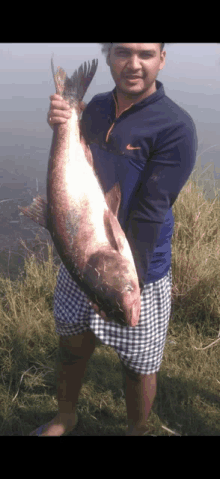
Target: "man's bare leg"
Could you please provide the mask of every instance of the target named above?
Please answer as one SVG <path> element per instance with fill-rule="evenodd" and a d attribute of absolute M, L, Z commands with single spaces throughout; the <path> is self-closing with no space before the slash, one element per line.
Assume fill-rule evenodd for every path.
<path fill-rule="evenodd" d="M 74 428 L 76 421 L 76 407 L 80 391 L 88 360 L 92 354 L 95 348 L 95 335 L 90 331 L 80 335 L 65 337 L 60 336 L 59 352 L 59 356 L 57 360 L 57 387 L 58 409 L 58 413 L 53 420 L 43 426 L 40 432 L 40 436 L 60 436 L 66 432 L 70 432 Z M 38 428 L 29 435 L 39 435 Z"/>
<path fill-rule="evenodd" d="M 136 374 L 124 367 L 126 374 L 126 384 L 125 388 L 126 398 L 127 415 L 128 419 L 128 426 L 126 436 L 140 436 L 147 432 L 147 420 L 152 407 L 153 403 L 156 393 L 156 373 L 151 374 L 147 375 L 140 374 Z"/>

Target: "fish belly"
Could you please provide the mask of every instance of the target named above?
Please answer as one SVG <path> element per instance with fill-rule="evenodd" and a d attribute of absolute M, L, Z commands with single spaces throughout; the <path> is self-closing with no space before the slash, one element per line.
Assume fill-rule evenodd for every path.
<path fill-rule="evenodd" d="M 106 243 L 106 235 L 104 225 L 104 212 L 107 208 L 103 192 L 93 169 L 88 162 L 83 148 L 80 142 L 79 134 L 79 130 L 77 126 L 77 119 L 75 109 L 72 115 L 70 129 L 68 155 L 66 167 L 65 178 L 66 190 L 71 202 L 71 208 L 76 211 L 76 216 L 81 218 L 81 222 L 82 224 L 85 216 L 87 223 L 87 228 L 90 227 L 93 240 L 100 244 Z"/>

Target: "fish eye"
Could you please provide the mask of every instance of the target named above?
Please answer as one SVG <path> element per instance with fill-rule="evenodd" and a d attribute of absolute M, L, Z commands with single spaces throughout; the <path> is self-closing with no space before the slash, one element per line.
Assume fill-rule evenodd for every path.
<path fill-rule="evenodd" d="M 125 291 L 129 291 L 127 292 L 132 291 L 135 289 L 133 287 L 130 283 L 125 286 Z"/>

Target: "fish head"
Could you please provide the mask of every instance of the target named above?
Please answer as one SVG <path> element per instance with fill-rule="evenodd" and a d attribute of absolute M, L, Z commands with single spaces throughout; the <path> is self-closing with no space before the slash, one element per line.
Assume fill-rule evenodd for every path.
<path fill-rule="evenodd" d="M 83 273 L 83 279 L 88 284 L 90 292 L 90 298 L 92 302 L 98 305 L 99 309 L 104 311 L 108 319 L 110 319 L 124 326 L 128 325 L 133 327 L 138 324 L 140 313 L 140 291 L 138 279 L 135 269 L 131 262 L 118 252 L 106 247 L 91 256 L 88 261 Z"/>

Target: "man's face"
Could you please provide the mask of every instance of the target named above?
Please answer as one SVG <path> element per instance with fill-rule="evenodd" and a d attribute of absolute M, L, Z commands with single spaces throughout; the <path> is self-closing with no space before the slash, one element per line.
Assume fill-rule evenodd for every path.
<path fill-rule="evenodd" d="M 107 63 L 109 66 L 118 91 L 122 94 L 129 98 L 135 98 L 148 96 L 153 93 L 156 89 L 155 81 L 160 70 L 164 67 L 166 52 L 164 51 L 160 52 L 161 43 L 113 43 L 110 53 L 107 57 Z"/>

